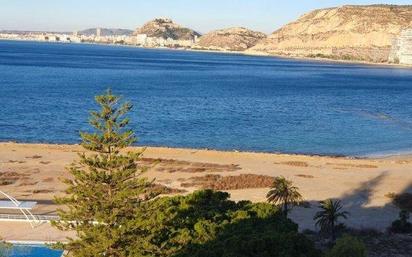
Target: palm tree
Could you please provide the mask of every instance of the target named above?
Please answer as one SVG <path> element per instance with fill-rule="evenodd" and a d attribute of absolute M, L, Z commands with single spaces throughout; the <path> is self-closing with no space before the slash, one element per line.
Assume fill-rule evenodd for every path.
<path fill-rule="evenodd" d="M 282 205 L 282 211 L 285 217 L 287 217 L 288 212 L 295 206 L 303 202 L 303 198 L 299 192 L 299 188 L 293 185 L 292 181 L 288 180 L 283 177 L 276 177 L 274 181 L 271 190 L 267 194 L 266 198 L 269 203 L 280 204 Z"/>
<path fill-rule="evenodd" d="M 335 241 L 336 239 L 336 229 L 338 224 L 338 220 L 341 218 L 347 219 L 350 213 L 346 211 L 342 211 L 343 206 L 340 200 L 333 201 L 332 199 L 328 199 L 320 202 L 319 208 L 322 209 L 316 213 L 313 220 L 316 220 L 316 226 L 320 227 L 321 231 L 327 231 L 331 233 L 332 240 Z"/>

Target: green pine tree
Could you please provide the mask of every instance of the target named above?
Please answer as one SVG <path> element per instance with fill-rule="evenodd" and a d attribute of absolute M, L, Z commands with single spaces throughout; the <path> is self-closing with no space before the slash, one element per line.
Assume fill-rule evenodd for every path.
<path fill-rule="evenodd" d="M 79 154 L 79 161 L 75 161 L 68 169 L 72 178 L 63 180 L 67 187 L 65 196 L 55 198 L 56 203 L 63 206 L 57 211 L 61 220 L 52 224 L 59 229 L 66 231 L 74 230 L 77 236 L 69 239 L 68 244 L 60 245 L 74 257 L 94 257 L 98 256 L 113 257 L 130 256 L 132 241 L 134 242 L 139 232 L 135 230 L 133 224 L 141 204 L 153 197 L 150 193 L 151 183 L 140 175 L 146 170 L 138 165 L 138 161 L 144 151 L 136 152 L 126 152 L 126 148 L 136 141 L 134 133 L 126 128 L 130 120 L 125 115 L 133 108 L 129 102 L 121 103 L 121 99 L 109 90 L 103 95 L 96 96 L 95 99 L 101 110 L 91 112 L 91 118 L 89 122 L 94 129 L 94 133 L 81 132 L 82 146 L 88 152 Z"/>

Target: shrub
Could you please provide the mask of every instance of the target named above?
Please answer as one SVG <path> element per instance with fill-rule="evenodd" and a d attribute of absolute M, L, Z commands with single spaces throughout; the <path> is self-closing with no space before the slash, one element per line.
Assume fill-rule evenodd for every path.
<path fill-rule="evenodd" d="M 1 237 L 0 239 L 0 257 L 6 257 L 10 255 L 10 253 L 11 245 L 1 240 Z"/>
<path fill-rule="evenodd" d="M 406 211 L 412 212 L 412 194 L 410 193 L 401 193 L 403 194 L 398 194 L 393 197 L 393 201 L 395 205 L 399 208 L 403 210 L 408 210 Z"/>
<path fill-rule="evenodd" d="M 367 256 L 366 252 L 366 248 L 363 242 L 360 240 L 354 237 L 347 235 L 346 235 L 341 238 L 337 240 L 336 244 L 334 246 L 326 255 L 326 257 L 365 257 Z"/>
<path fill-rule="evenodd" d="M 144 244 L 136 242 L 136 251 L 140 246 L 145 256 L 202 257 L 216 256 L 257 257 L 316 257 L 320 255 L 314 247 L 313 243 L 302 234 L 298 232 L 298 226 L 290 220 L 284 217 L 276 206 L 265 203 L 259 203 L 255 204 L 248 201 L 235 202 L 228 199 L 230 194 L 208 190 L 202 190 L 186 196 L 163 197 L 147 203 L 144 207 L 153 210 L 149 216 L 137 221 L 139 231 L 146 231 L 147 237 Z"/>
<path fill-rule="evenodd" d="M 401 210 L 399 214 L 399 219 L 393 222 L 390 230 L 395 233 L 408 233 L 412 232 L 412 223 L 411 223 L 408 221 L 410 216 L 408 211 L 406 210 Z"/>

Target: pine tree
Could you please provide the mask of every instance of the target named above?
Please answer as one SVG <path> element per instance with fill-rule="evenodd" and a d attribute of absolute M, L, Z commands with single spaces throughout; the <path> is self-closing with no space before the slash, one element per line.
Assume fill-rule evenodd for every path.
<path fill-rule="evenodd" d="M 121 99 L 109 90 L 103 95 L 96 96 L 95 99 L 101 110 L 91 112 L 91 117 L 89 122 L 94 129 L 94 133 L 81 132 L 82 146 L 87 152 L 79 154 L 79 160 L 72 163 L 68 169 L 72 177 L 63 181 L 67 186 L 66 195 L 55 199 L 56 203 L 63 206 L 58 211 L 60 220 L 52 224 L 59 229 L 66 231 L 75 230 L 76 238 L 69 238 L 69 243 L 61 246 L 75 257 L 94 257 L 98 256 L 115 257 L 130 256 L 131 246 L 139 232 L 135 230 L 133 224 L 140 205 L 149 200 L 153 196 L 148 193 L 152 183 L 141 176 L 145 169 L 139 166 L 138 161 L 143 152 L 126 152 L 125 148 L 129 146 L 137 140 L 132 130 L 125 129 L 130 120 L 124 116 L 133 108 L 129 102 L 121 103 Z"/>

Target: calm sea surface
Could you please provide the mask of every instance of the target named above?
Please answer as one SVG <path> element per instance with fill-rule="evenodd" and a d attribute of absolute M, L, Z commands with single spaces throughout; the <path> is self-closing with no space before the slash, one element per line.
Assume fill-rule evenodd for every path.
<path fill-rule="evenodd" d="M 93 96 L 102 92 L 109 87 L 134 103 L 135 108 L 131 114 L 133 128 L 139 136 L 141 145 L 280 152 L 350 155 L 369 155 L 412 151 L 412 69 L 280 59 L 278 58 L 163 50 L 152 50 L 109 46 L 0 41 L 0 141 L 71 143 L 79 142 L 78 131 L 87 129 L 88 111 L 96 107 L 93 101 Z"/>

